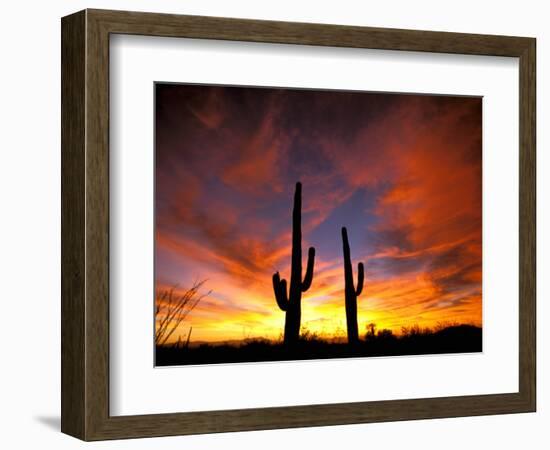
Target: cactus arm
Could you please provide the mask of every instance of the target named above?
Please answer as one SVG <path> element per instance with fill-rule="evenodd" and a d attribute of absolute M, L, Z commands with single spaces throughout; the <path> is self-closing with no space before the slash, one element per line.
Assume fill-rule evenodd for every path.
<path fill-rule="evenodd" d="M 273 276 L 273 286 L 274 292 L 278 306 L 283 311 L 287 311 L 289 302 L 287 294 L 287 284 L 285 279 L 281 280 L 280 277 L 279 272 L 276 272 Z"/>
<path fill-rule="evenodd" d="M 364 267 L 362 262 L 358 264 L 358 277 L 356 291 L 356 296 L 359 296 L 361 293 L 363 288 L 364 278 Z"/>
<path fill-rule="evenodd" d="M 308 253 L 308 257 L 306 273 L 301 287 L 302 292 L 307 291 L 310 287 L 312 282 L 313 276 L 314 263 L 315 255 L 315 249 L 312 247 L 310 247 Z"/>

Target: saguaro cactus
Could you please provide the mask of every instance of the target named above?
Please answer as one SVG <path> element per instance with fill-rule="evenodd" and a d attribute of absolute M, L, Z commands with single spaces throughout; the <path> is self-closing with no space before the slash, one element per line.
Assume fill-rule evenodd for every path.
<path fill-rule="evenodd" d="M 281 279 L 278 271 L 273 276 L 273 287 L 275 296 L 277 303 L 281 310 L 286 312 L 285 318 L 284 339 L 284 344 L 292 344 L 296 342 L 299 337 L 301 317 L 301 294 L 310 288 L 312 282 L 314 265 L 315 251 L 313 247 L 309 248 L 306 273 L 302 282 L 302 251 L 301 247 L 302 243 L 301 230 L 301 184 L 299 181 L 296 185 L 292 218 L 292 246 L 291 269 L 290 285 L 288 295 L 287 292 L 287 280 Z"/>
<path fill-rule="evenodd" d="M 346 228 L 342 227 L 342 232 L 344 263 L 345 295 L 345 305 L 347 326 L 348 342 L 353 344 L 359 341 L 357 314 L 357 297 L 361 294 L 364 280 L 364 267 L 362 261 L 358 265 L 358 272 L 357 287 L 354 287 L 353 270 L 351 261 L 350 248 Z"/>

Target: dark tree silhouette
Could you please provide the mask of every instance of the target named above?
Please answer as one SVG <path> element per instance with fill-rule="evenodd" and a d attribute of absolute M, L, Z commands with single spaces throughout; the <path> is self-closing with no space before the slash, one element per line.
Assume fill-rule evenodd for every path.
<path fill-rule="evenodd" d="M 307 267 L 305 276 L 302 282 L 302 251 L 301 247 L 302 243 L 301 228 L 301 184 L 299 181 L 296 185 L 292 218 L 292 246 L 291 269 L 290 285 L 288 295 L 287 292 L 287 280 L 281 279 L 278 271 L 273 276 L 273 287 L 275 296 L 277 303 L 281 310 L 286 312 L 285 318 L 284 343 L 291 345 L 298 341 L 300 332 L 301 314 L 301 300 L 302 292 L 306 292 L 312 284 L 315 253 L 314 247 L 309 248 Z"/>
<path fill-rule="evenodd" d="M 358 273 L 357 288 L 354 287 L 353 270 L 351 261 L 350 248 L 348 240 L 347 231 L 343 226 L 342 231 L 344 266 L 345 290 L 345 304 L 347 327 L 348 341 L 351 345 L 359 342 L 359 338 L 357 316 L 357 298 L 362 292 L 364 277 L 364 267 L 362 261 L 358 265 Z"/>

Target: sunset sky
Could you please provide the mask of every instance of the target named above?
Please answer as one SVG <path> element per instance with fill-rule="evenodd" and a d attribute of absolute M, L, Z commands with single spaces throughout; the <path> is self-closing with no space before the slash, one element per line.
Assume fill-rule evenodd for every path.
<path fill-rule="evenodd" d="M 218 341 L 256 337 L 279 338 L 284 326 L 284 312 L 279 309 L 273 294 L 271 276 L 277 270 L 288 280 L 290 272 L 292 198 L 297 180 L 303 183 L 302 204 L 303 268 L 309 245 L 317 248 L 313 284 L 302 298 L 302 326 L 326 336 L 346 336 L 341 226 L 348 228 L 355 279 L 358 261 L 365 263 L 365 285 L 357 303 L 360 336 L 364 336 L 366 323 L 376 322 L 377 328 L 390 328 L 398 334 L 402 326 L 429 326 L 448 321 L 481 325 L 481 180 L 481 120 L 482 102 L 480 98 L 350 92 L 156 84 L 156 292 L 177 284 L 182 291 L 196 280 L 207 279 L 202 291 L 212 293 L 201 301 L 173 337 L 184 336 L 192 325 L 192 340 Z"/>

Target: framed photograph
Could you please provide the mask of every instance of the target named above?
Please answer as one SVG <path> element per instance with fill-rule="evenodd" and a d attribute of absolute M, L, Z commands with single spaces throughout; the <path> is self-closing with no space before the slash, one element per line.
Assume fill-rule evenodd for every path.
<path fill-rule="evenodd" d="M 62 18 L 62 432 L 87 440 L 126 438 L 527 412 L 536 409 L 535 268 L 535 38 L 530 38 L 97 10 L 87 10 Z"/>

